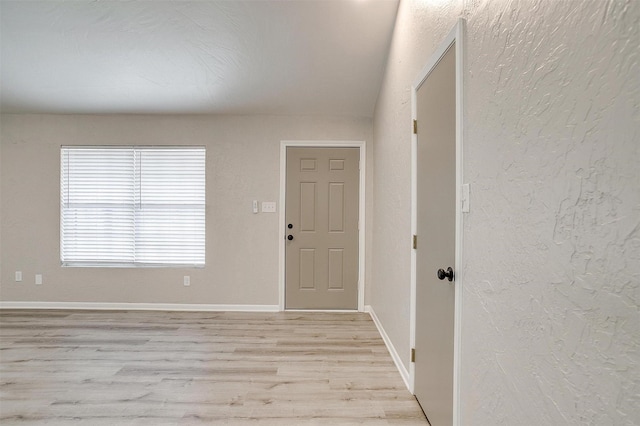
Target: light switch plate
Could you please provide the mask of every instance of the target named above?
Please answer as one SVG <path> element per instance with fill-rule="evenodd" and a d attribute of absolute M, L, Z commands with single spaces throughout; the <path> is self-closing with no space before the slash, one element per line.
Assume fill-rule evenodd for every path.
<path fill-rule="evenodd" d="M 265 213 L 275 213 L 276 211 L 276 202 L 262 202 L 262 212 Z"/>
<path fill-rule="evenodd" d="M 35 277 L 35 284 L 38 285 L 42 285 L 42 274 L 36 274 Z"/>
<path fill-rule="evenodd" d="M 16 271 L 15 274 L 15 281 L 17 282 L 21 282 L 22 280 L 22 272 L 20 271 Z"/>
<path fill-rule="evenodd" d="M 190 286 L 190 276 L 184 276 L 183 279 L 183 285 L 186 286 Z"/>
<path fill-rule="evenodd" d="M 463 213 L 467 213 L 470 212 L 470 184 L 463 184 L 462 187 L 462 192 L 461 196 L 462 202 L 462 209 L 461 209 Z"/>

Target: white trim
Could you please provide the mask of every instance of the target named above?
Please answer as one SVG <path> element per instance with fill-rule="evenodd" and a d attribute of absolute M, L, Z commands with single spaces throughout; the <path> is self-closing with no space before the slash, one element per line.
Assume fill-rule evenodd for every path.
<path fill-rule="evenodd" d="M 454 353 L 453 424 L 457 426 L 461 421 L 461 381 L 460 374 L 462 365 L 461 361 L 462 333 L 463 296 L 462 292 L 464 275 L 463 264 L 463 237 L 462 190 L 464 179 L 463 144 L 464 138 L 464 74 L 465 40 L 466 22 L 463 18 L 459 18 L 456 30 L 456 137 L 456 236 L 455 271 L 457 271 L 456 288 L 454 303 Z"/>
<path fill-rule="evenodd" d="M 417 119 L 417 90 L 454 42 L 456 46 L 456 220 L 455 255 L 456 287 L 454 305 L 454 318 L 453 413 L 453 425 L 460 425 L 460 397 L 461 341 L 463 271 L 462 267 L 463 217 L 461 210 L 461 189 L 464 182 L 463 175 L 464 98 L 463 94 L 464 82 L 464 64 L 465 46 L 464 42 L 466 21 L 460 17 L 454 27 L 431 56 L 413 84 L 411 96 L 412 119 Z M 417 135 L 412 134 L 411 208 L 411 228 L 412 234 L 416 234 L 417 226 Z M 416 320 L 416 253 L 412 248 L 411 253 L 411 286 L 410 325 L 410 347 L 415 348 Z M 415 393 L 415 365 L 411 362 L 409 373 L 410 392 Z"/>
<path fill-rule="evenodd" d="M 411 391 L 410 386 L 410 374 L 407 370 L 402 362 L 401 358 L 395 348 L 391 340 L 388 336 L 377 316 L 374 311 L 372 306 L 366 304 L 364 311 L 365 312 L 369 313 L 379 332 L 395 364 L 407 388 Z"/>
<path fill-rule="evenodd" d="M 366 141 L 312 140 L 307 141 L 303 140 L 292 141 L 290 140 L 282 140 L 280 147 L 280 198 L 279 221 L 279 231 L 278 235 L 279 243 L 279 302 L 280 310 L 285 311 L 285 244 L 284 240 L 285 230 L 286 184 L 286 147 L 352 147 L 359 148 L 360 162 L 359 185 L 359 260 L 358 283 L 358 312 L 364 312 L 365 264 L 365 232 L 366 226 L 365 219 L 366 161 Z"/>
<path fill-rule="evenodd" d="M 41 302 L 19 301 L 0 301 L 0 309 L 40 309 L 73 310 L 142 310 L 165 311 L 224 311 L 247 312 L 279 312 L 279 305 L 248 305 L 204 304 L 177 304 L 155 303 L 111 303 L 89 302 Z"/>
<path fill-rule="evenodd" d="M 354 310 L 344 309 L 338 309 L 334 310 L 330 309 L 287 309 L 286 312 L 290 312 L 311 313 L 357 313 L 360 311 L 353 309 Z"/>

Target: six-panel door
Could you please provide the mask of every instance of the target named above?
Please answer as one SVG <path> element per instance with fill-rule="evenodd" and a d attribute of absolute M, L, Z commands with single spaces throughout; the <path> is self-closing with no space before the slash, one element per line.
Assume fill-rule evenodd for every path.
<path fill-rule="evenodd" d="M 359 148 L 309 148 L 287 147 L 285 226 L 286 249 L 285 308 L 291 309 L 358 309 L 358 233 L 359 185 Z"/>

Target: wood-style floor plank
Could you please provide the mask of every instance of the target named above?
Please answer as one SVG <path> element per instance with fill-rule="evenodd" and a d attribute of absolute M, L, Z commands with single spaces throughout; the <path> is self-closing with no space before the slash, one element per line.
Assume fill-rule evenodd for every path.
<path fill-rule="evenodd" d="M 0 314 L 0 423 L 4 425 L 175 425 L 208 424 L 253 425 L 427 425 L 426 420 L 414 397 L 407 391 L 375 326 L 366 313 L 237 313 L 134 311 L 66 311 L 2 310 Z"/>

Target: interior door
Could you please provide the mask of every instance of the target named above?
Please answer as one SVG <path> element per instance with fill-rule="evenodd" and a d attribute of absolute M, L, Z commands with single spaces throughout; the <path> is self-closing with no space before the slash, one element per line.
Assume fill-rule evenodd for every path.
<path fill-rule="evenodd" d="M 359 162 L 359 148 L 322 148 L 288 147 L 286 165 L 285 246 L 285 309 L 358 309 L 358 258 Z"/>
<path fill-rule="evenodd" d="M 455 44 L 452 45 L 417 90 L 417 217 L 416 290 L 415 394 L 432 426 L 451 425 L 453 420 L 453 372 L 455 279 L 453 270 L 455 258 L 455 229 L 456 129 Z"/>

